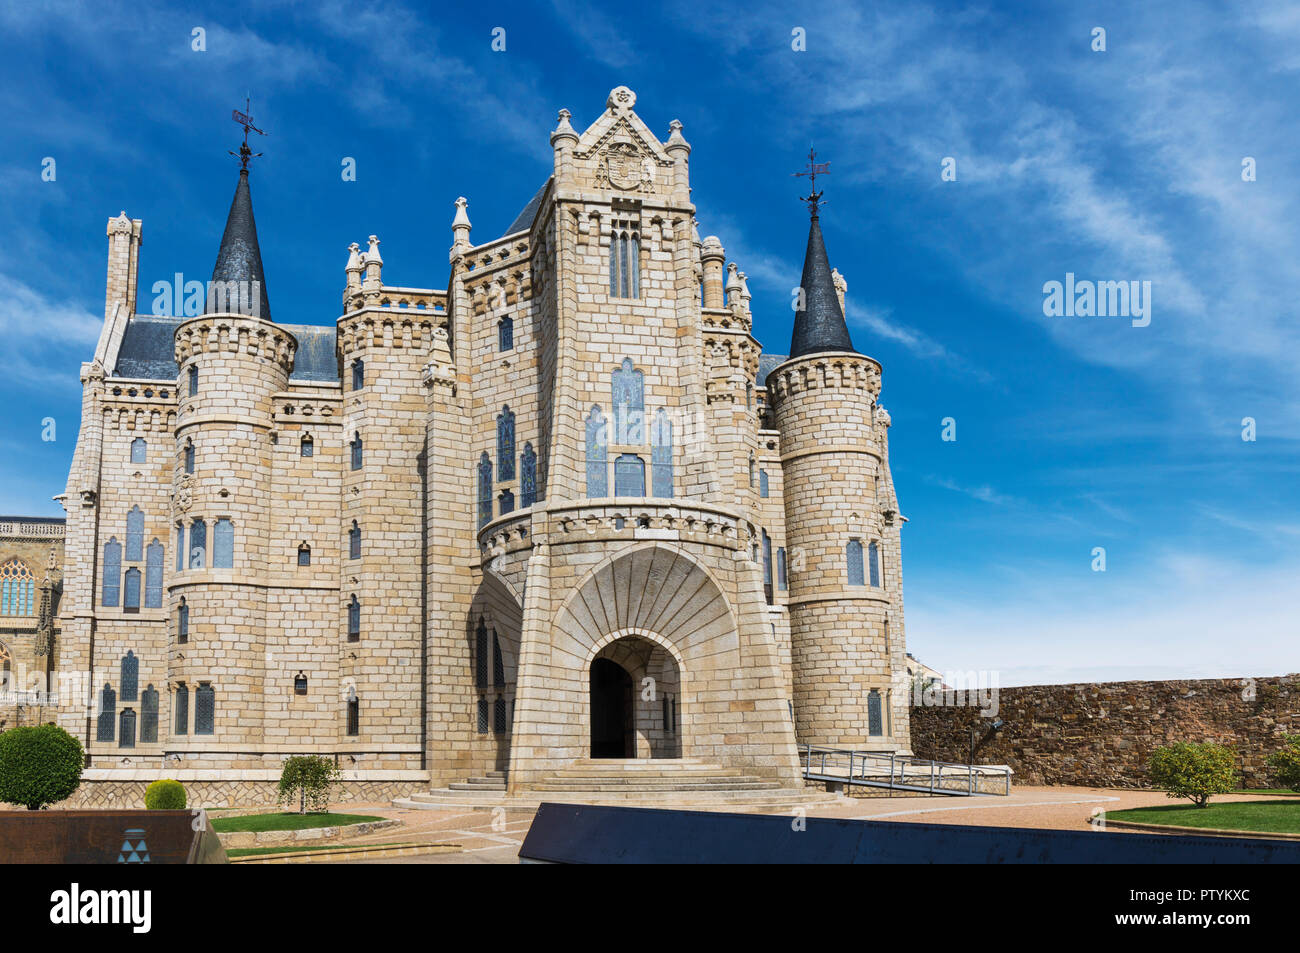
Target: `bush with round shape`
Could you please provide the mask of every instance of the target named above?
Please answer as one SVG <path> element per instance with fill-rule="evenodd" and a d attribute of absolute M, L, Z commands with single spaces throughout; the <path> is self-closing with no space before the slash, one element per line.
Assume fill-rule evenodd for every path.
<path fill-rule="evenodd" d="M 1300 734 L 1284 735 L 1285 747 L 1269 756 L 1268 761 L 1269 766 L 1274 769 L 1279 784 L 1294 791 L 1300 791 Z"/>
<path fill-rule="evenodd" d="M 186 793 L 182 784 L 176 780 L 168 779 L 160 779 L 151 783 L 147 788 L 145 794 L 145 807 L 150 810 L 183 810 L 186 806 Z"/>
<path fill-rule="evenodd" d="M 296 794 L 299 802 L 299 813 L 306 813 L 309 807 L 313 812 L 323 812 L 328 809 L 330 786 L 340 778 L 340 771 L 331 759 L 320 756 L 299 756 L 287 758 L 284 762 L 278 792 L 280 804 L 291 803 Z"/>
<path fill-rule="evenodd" d="M 1178 742 L 1173 745 L 1157 748 L 1149 760 L 1149 772 L 1152 783 L 1158 789 L 1166 791 L 1170 798 L 1187 797 L 1198 807 L 1206 807 L 1212 795 L 1232 792 L 1236 787 L 1235 755 L 1232 749 L 1218 744 Z"/>
<path fill-rule="evenodd" d="M 79 741 L 57 725 L 51 724 L 17 727 L 0 734 L 0 802 L 21 805 L 31 810 L 37 810 L 68 798 L 79 788 L 84 761 L 84 751 Z"/>

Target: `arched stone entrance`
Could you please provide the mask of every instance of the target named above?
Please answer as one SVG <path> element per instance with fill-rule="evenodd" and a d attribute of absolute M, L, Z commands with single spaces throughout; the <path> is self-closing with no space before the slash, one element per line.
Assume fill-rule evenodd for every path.
<path fill-rule="evenodd" d="M 599 650 L 590 665 L 589 716 L 592 758 L 681 758 L 682 748 L 678 712 L 681 688 L 681 673 L 676 659 L 664 646 L 650 639 L 629 634 L 611 641 Z"/>

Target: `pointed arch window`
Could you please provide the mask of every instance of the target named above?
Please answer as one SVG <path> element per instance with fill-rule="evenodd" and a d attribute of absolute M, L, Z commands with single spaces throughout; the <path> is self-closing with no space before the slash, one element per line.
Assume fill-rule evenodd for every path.
<path fill-rule="evenodd" d="M 788 572 L 786 551 L 784 547 L 778 547 L 777 552 L 777 588 L 782 591 L 788 590 Z"/>
<path fill-rule="evenodd" d="M 480 618 L 478 622 L 475 634 L 475 683 L 477 688 L 485 688 L 488 683 L 488 631 L 484 620 Z"/>
<path fill-rule="evenodd" d="M 607 438 L 604 418 L 599 407 L 593 406 L 586 420 L 586 480 L 588 497 L 597 498 L 608 496 L 607 451 Z"/>
<path fill-rule="evenodd" d="M 183 571 L 185 567 L 185 532 L 183 524 L 177 522 L 176 526 L 175 553 L 175 570 L 178 572 Z"/>
<path fill-rule="evenodd" d="M 233 553 L 234 545 L 233 522 L 228 518 L 219 518 L 216 522 L 214 530 L 213 549 L 213 568 L 233 568 Z"/>
<path fill-rule="evenodd" d="M 358 432 L 355 432 L 353 440 L 350 445 L 351 449 L 351 469 L 355 471 L 361 469 L 363 464 L 363 441 Z"/>
<path fill-rule="evenodd" d="M 115 731 L 116 709 L 116 694 L 109 683 L 105 683 L 100 695 L 100 702 L 96 730 L 96 742 L 110 742 L 114 741 Z"/>
<path fill-rule="evenodd" d="M 478 524 L 480 528 L 492 520 L 492 464 L 489 456 L 484 450 L 480 457 L 477 467 L 478 490 L 477 494 L 478 516 Z"/>
<path fill-rule="evenodd" d="M 191 439 L 188 439 L 184 448 L 184 473 L 192 475 L 195 471 L 195 448 Z"/>
<path fill-rule="evenodd" d="M 508 351 L 513 349 L 513 319 L 508 316 L 502 318 L 498 324 L 499 350 L 503 352 Z"/>
<path fill-rule="evenodd" d="M 357 521 L 353 519 L 351 527 L 348 533 L 349 541 L 349 559 L 359 559 L 361 555 L 361 530 Z"/>
<path fill-rule="evenodd" d="M 530 442 L 526 442 L 521 458 L 520 507 L 528 507 L 536 504 L 536 477 L 537 457 Z"/>
<path fill-rule="evenodd" d="M 102 605 L 106 607 L 115 607 L 119 605 L 120 597 L 121 573 L 121 546 L 114 536 L 104 545 L 103 564 L 103 581 L 101 599 Z"/>
<path fill-rule="evenodd" d="M 639 298 L 639 270 L 640 248 L 639 231 L 630 223 L 622 223 L 616 222 L 611 230 L 609 279 L 611 297 L 632 298 Z"/>
<path fill-rule="evenodd" d="M 878 689 L 871 689 L 868 694 L 868 726 L 869 736 L 878 737 L 883 735 L 882 696 Z"/>
<path fill-rule="evenodd" d="M 132 441 L 130 448 L 130 459 L 132 463 L 143 463 L 147 462 L 147 444 L 144 438 L 137 438 Z"/>
<path fill-rule="evenodd" d="M 879 550 L 877 542 L 871 541 L 868 547 L 868 559 L 869 577 L 870 585 L 878 588 L 881 584 L 881 572 Z"/>
<path fill-rule="evenodd" d="M 122 701 L 136 701 L 138 697 L 138 682 L 139 662 L 131 649 L 120 661 L 120 685 Z"/>
<path fill-rule="evenodd" d="M 849 585 L 864 586 L 863 553 L 862 541 L 855 539 L 850 539 L 846 545 L 846 563 L 847 581 Z"/>
<path fill-rule="evenodd" d="M 125 611 L 132 612 L 138 611 L 140 607 L 141 591 L 141 573 L 138 568 L 132 567 L 127 570 L 124 575 L 124 590 L 123 607 Z"/>
<path fill-rule="evenodd" d="M 188 395 L 191 397 L 196 396 L 199 391 L 199 372 L 196 365 L 191 365 L 188 370 Z"/>
<path fill-rule="evenodd" d="M 515 415 L 506 404 L 497 418 L 497 440 L 498 480 L 504 482 L 515 479 Z"/>
<path fill-rule="evenodd" d="M 189 715 L 189 689 L 184 682 L 178 684 L 175 694 L 174 705 L 174 733 L 178 735 L 188 735 Z"/>
<path fill-rule="evenodd" d="M 125 709 L 121 712 L 120 719 L 119 747 L 126 748 L 134 748 L 136 739 L 136 712 L 131 709 Z"/>
<path fill-rule="evenodd" d="M 300 456 L 305 458 L 314 456 L 314 440 L 310 434 L 302 436 L 300 443 Z"/>
<path fill-rule="evenodd" d="M 760 469 L 759 474 L 759 489 L 760 497 L 768 499 L 770 486 L 768 472 L 764 469 Z"/>
<path fill-rule="evenodd" d="M 633 454 L 622 454 L 615 460 L 615 497 L 645 497 L 645 462 L 640 456 Z"/>
<path fill-rule="evenodd" d="M 763 565 L 763 578 L 764 584 L 770 593 L 773 580 L 772 571 L 772 550 L 770 537 L 765 528 L 761 532 L 762 557 Z"/>
<path fill-rule="evenodd" d="M 148 546 L 146 552 L 145 599 L 145 608 L 161 608 L 163 596 L 163 573 L 164 547 L 156 537 Z"/>
<path fill-rule="evenodd" d="M 211 735 L 215 733 L 215 690 L 210 683 L 202 682 L 198 687 L 196 691 L 194 734 L 199 735 Z"/>
<path fill-rule="evenodd" d="M 493 632 L 492 639 L 492 655 L 493 677 L 493 685 L 499 688 L 505 685 L 504 662 L 499 637 L 496 632 Z"/>
<path fill-rule="evenodd" d="M 195 519 L 191 525 L 190 530 L 189 565 L 191 569 L 202 569 L 206 567 L 207 553 L 207 533 L 206 522 L 202 519 Z"/>
<path fill-rule="evenodd" d="M 126 549 L 125 558 L 127 562 L 140 562 L 143 558 L 145 516 L 138 506 L 134 506 L 127 516 L 126 527 Z"/>
<path fill-rule="evenodd" d="M 185 597 L 181 597 L 178 607 L 177 614 L 177 638 L 178 644 L 186 644 L 188 641 L 189 629 L 189 608 Z"/>
<path fill-rule="evenodd" d="M 300 567 L 309 567 L 311 564 L 311 550 L 309 545 L 305 541 L 298 547 L 297 556 L 297 565 Z"/>
<path fill-rule="evenodd" d="M 360 639 L 361 625 L 361 606 L 356 594 L 352 594 L 348 609 L 348 628 L 347 630 L 349 642 L 358 642 Z"/>
<path fill-rule="evenodd" d="M 614 443 L 626 445 L 644 444 L 644 373 L 636 369 L 631 358 L 625 358 L 618 369 L 611 374 L 611 391 L 614 420 Z"/>
<path fill-rule="evenodd" d="M 0 614 L 7 616 L 33 616 L 34 576 L 25 564 L 15 557 L 0 566 Z"/>
<path fill-rule="evenodd" d="M 364 387 L 365 381 L 364 361 L 359 358 L 354 360 L 351 366 L 352 372 L 352 390 L 359 390 Z"/>
<path fill-rule="evenodd" d="M 145 744 L 157 742 L 158 736 L 159 693 L 150 683 L 142 694 L 141 699 L 140 742 Z"/>
<path fill-rule="evenodd" d="M 651 442 L 652 496 L 660 498 L 673 498 L 673 435 L 672 424 L 665 408 L 659 408 L 655 414 L 651 429 Z"/>
<path fill-rule="evenodd" d="M 506 515 L 514 510 L 515 502 L 515 498 L 513 492 L 507 489 L 502 491 L 499 497 L 499 515 Z"/>

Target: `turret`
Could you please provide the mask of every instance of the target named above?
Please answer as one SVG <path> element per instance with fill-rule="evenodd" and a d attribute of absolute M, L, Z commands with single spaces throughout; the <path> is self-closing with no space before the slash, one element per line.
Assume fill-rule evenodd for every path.
<path fill-rule="evenodd" d="M 768 389 L 780 435 L 789 562 L 789 607 L 796 735 L 801 743 L 902 751 L 909 745 L 905 701 L 892 695 L 892 672 L 902 663 L 902 612 L 896 528 L 884 518 L 877 492 L 884 496 L 889 483 L 883 423 L 877 422 L 876 403 L 881 381 L 881 365 L 854 349 L 827 257 L 814 195 L 799 306 L 796 311 L 789 359 L 768 374 Z"/>

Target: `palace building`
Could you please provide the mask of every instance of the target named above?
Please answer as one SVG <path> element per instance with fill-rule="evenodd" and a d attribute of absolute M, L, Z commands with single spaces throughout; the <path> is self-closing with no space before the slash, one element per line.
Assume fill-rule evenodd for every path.
<path fill-rule="evenodd" d="M 255 225 L 248 167 L 241 170 L 202 314 L 162 316 L 137 313 L 142 221 L 110 218 L 105 325 L 93 357 L 81 367 L 83 417 L 65 494 L 66 544 L 47 689 L 78 674 L 90 687 L 60 695 L 59 721 L 86 744 L 92 782 L 129 784 L 163 775 L 236 793 L 274 782 L 287 755 L 316 753 L 336 758 L 355 796 L 392 796 L 482 777 L 501 778 L 511 793 L 539 790 L 575 766 L 652 759 L 670 779 L 712 769 L 797 788 L 800 744 L 909 752 L 899 512 L 889 466 L 880 363 L 854 348 L 843 313 L 844 280 L 830 268 L 814 197 L 789 354 L 766 353 L 754 336 L 746 278 L 715 236 L 699 237 L 689 187 L 690 148 L 677 121 L 661 142 L 634 112 L 635 94 L 619 86 L 596 121 L 580 133 L 563 109 L 551 138 L 555 169 L 502 236 L 475 244 L 466 199 L 457 200 L 443 290 L 389 283 L 377 238 L 351 245 L 342 276 L 341 315 L 330 325 L 277 323 Z"/>

